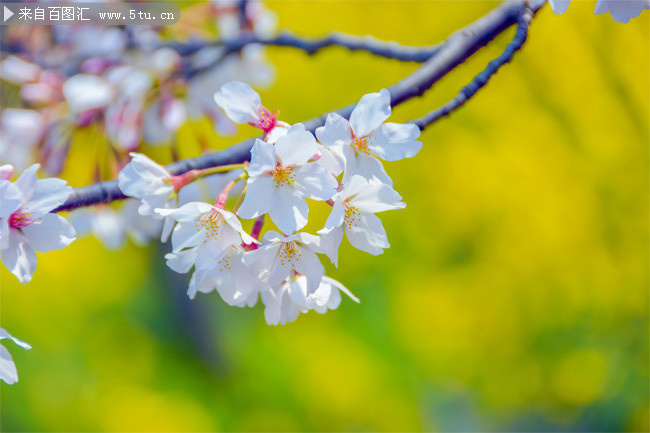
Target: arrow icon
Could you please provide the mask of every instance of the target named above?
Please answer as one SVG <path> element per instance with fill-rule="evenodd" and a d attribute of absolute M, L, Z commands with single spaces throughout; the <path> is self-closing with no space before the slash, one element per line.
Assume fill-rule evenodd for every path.
<path fill-rule="evenodd" d="M 14 13 L 9 9 L 5 6 L 4 7 L 4 17 L 3 22 L 6 22 L 10 17 L 14 15 Z"/>

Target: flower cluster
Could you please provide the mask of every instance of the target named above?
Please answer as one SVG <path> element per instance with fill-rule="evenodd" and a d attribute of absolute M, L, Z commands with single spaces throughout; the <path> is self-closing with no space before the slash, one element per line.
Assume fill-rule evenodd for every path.
<path fill-rule="evenodd" d="M 166 169 L 140 154 L 132 154 L 133 159 L 120 173 L 119 184 L 124 194 L 141 200 L 140 215 L 156 215 L 169 227 L 176 222 L 171 235 L 172 251 L 166 257 L 168 266 L 179 274 L 193 271 L 188 290 L 188 296 L 216 291 L 227 304 L 242 307 L 255 305 L 259 298 L 264 305 L 267 324 L 282 324 L 293 320 L 302 312 L 313 310 L 322 313 L 339 306 L 342 292 L 359 302 L 342 284 L 326 276 L 320 256 L 325 256 L 338 267 L 338 250 L 345 234 L 352 246 L 374 255 L 381 254 L 389 245 L 386 232 L 376 213 L 405 207 L 381 161 L 392 161 L 415 156 L 422 146 L 417 125 L 386 122 L 391 113 L 390 94 L 386 89 L 363 96 L 347 120 L 336 113 L 329 114 L 325 123 L 312 134 L 301 124 L 290 125 L 278 119 L 278 113 L 264 106 L 258 93 L 243 82 L 229 82 L 213 96 L 216 102 L 234 122 L 253 126 L 263 132 L 262 139 L 256 139 L 251 151 L 250 164 L 243 165 L 241 174 L 226 186 L 213 204 L 195 200 L 180 206 L 175 199 L 179 189 L 201 177 L 222 169 L 194 170 L 179 176 L 172 176 Z M 302 232 L 309 220 L 309 205 L 312 201 L 331 205 L 331 212 L 324 227 L 315 234 Z M 228 209 L 228 199 L 234 185 L 246 182 L 234 208 Z M 261 234 L 266 215 L 280 231 L 271 230 Z M 244 230 L 240 219 L 255 219 L 250 235 Z"/>

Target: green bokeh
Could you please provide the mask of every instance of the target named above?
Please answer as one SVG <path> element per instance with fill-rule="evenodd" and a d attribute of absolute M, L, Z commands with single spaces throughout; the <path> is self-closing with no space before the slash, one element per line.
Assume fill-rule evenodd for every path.
<path fill-rule="evenodd" d="M 65 249 L 41 255 L 33 282 L 23 287 L 2 267 L 2 326 L 34 345 L 30 352 L 9 346 L 19 370 L 20 383 L 1 387 L 2 431 L 349 431 L 648 431 L 648 274 L 649 12 L 625 26 L 593 13 L 594 1 L 573 2 L 567 14 L 556 17 L 547 6 L 533 22 L 527 46 L 465 107 L 422 134 L 423 150 L 413 159 L 385 164 L 408 207 L 381 215 L 392 247 L 376 258 L 342 243 L 339 269 L 327 268 L 362 300 L 358 305 L 345 298 L 340 308 L 323 316 L 312 312 L 283 327 L 266 326 L 261 305 L 249 310 L 228 307 L 214 294 L 186 300 L 186 278 L 165 269 L 160 245 L 106 252 L 96 239 L 81 239 Z M 415 45 L 433 44 L 496 6 L 497 2 L 391 1 L 270 1 L 267 5 L 279 15 L 280 25 L 305 35 L 322 35 L 332 29 Z M 312 57 L 288 48 L 268 48 L 268 55 L 278 72 L 275 86 L 261 94 L 266 106 L 280 109 L 284 121 L 297 122 L 355 101 L 363 94 L 387 87 L 418 66 L 330 48 Z M 397 108 L 392 118 L 400 122 L 417 117 L 448 100 L 506 46 L 510 32 L 441 82 L 430 92 Z M 197 123 L 180 131 L 182 151 L 192 154 L 197 136 L 210 130 Z M 237 137 L 212 141 L 222 148 L 256 132 L 244 126 Z M 84 161 L 78 158 L 67 167 L 68 179 L 76 186 L 86 182 L 73 177 Z M 313 203 L 314 228 L 326 218 L 327 206 Z"/>

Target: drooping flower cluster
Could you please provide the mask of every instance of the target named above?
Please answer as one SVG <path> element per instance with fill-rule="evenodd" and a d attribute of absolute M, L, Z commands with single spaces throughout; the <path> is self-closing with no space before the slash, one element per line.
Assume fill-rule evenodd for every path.
<path fill-rule="evenodd" d="M 213 204 L 197 201 L 179 207 L 173 198 L 178 188 L 202 176 L 202 172 L 193 171 L 180 176 L 173 176 L 165 169 L 142 155 L 133 154 L 133 159 L 120 174 L 120 186 L 125 194 L 141 200 L 140 214 L 151 214 L 152 210 L 160 217 L 176 223 L 171 236 L 172 250 L 166 257 L 168 266 L 176 272 L 184 273 L 193 271 L 188 290 L 189 297 L 216 290 L 227 304 L 238 306 L 254 306 L 259 298 L 265 306 L 265 319 L 270 324 L 281 324 L 293 320 L 302 312 L 313 310 L 321 313 L 339 307 L 341 290 L 352 299 L 358 301 L 343 285 L 327 276 L 319 255 L 327 257 L 338 267 L 338 252 L 344 233 L 352 246 L 374 255 L 381 254 L 389 245 L 386 232 L 376 213 L 405 207 L 382 165 L 382 160 L 393 161 L 414 156 L 422 147 L 419 128 L 412 124 L 385 123 L 391 113 L 390 94 L 386 89 L 362 97 L 348 120 L 335 113 L 329 115 L 325 124 L 313 134 L 301 124 L 289 125 L 263 105 L 259 94 L 243 82 L 232 82 L 224 85 L 215 95 L 215 101 L 233 121 L 261 129 L 264 137 L 256 140 L 251 150 L 250 164 L 244 166 L 244 172 L 227 186 Z M 300 232 L 308 223 L 310 202 L 328 203 L 332 208 L 330 216 L 318 235 Z M 226 209 L 232 186 L 245 180 L 245 187 L 233 209 Z M 267 215 L 279 230 L 260 233 Z M 243 228 L 240 219 L 255 219 L 250 236 Z"/>

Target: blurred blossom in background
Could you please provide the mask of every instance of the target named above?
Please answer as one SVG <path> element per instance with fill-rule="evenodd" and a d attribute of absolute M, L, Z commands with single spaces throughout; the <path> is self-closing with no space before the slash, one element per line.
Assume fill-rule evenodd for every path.
<path fill-rule="evenodd" d="M 382 216 L 392 247 L 376 258 L 342 244 L 339 268 L 327 267 L 328 275 L 344 283 L 362 302 L 345 302 L 325 316 L 312 312 L 285 326 L 266 326 L 261 304 L 252 310 L 229 307 L 214 294 L 186 298 L 187 277 L 166 268 L 163 255 L 170 247 L 157 242 L 161 228 L 141 224 L 131 200 L 68 214 L 82 237 L 67 248 L 41 258 L 31 284 L 23 286 L 1 266 L 2 326 L 32 345 L 31 351 L 11 350 L 21 378 L 14 386 L 0 385 L 1 428 L 10 431 L 648 431 L 648 421 L 648 200 L 650 59 L 648 11 L 626 25 L 593 14 L 593 2 L 574 2 L 567 13 L 558 17 L 546 6 L 533 21 L 527 45 L 467 106 L 423 132 L 424 147 L 417 156 L 385 167 L 408 207 Z M 187 58 L 164 46 L 165 41 L 236 37 L 243 24 L 234 3 L 181 2 L 182 20 L 165 28 L 2 27 L 5 47 L 29 44 L 36 58 L 4 57 L 0 69 L 2 114 L 0 148 L 2 159 L 21 170 L 38 158 L 47 174 L 61 177 L 75 187 L 113 178 L 134 149 L 161 163 L 222 149 L 256 134 L 252 127 L 232 125 L 211 97 L 226 82 L 236 78 L 254 86 L 268 107 L 281 109 L 282 119 L 293 124 L 358 100 L 359 96 L 388 87 L 418 66 L 331 47 L 312 57 L 291 48 L 249 46 L 241 55 L 222 59 L 218 69 L 209 67 L 224 54 L 216 47 L 205 47 Z M 335 30 L 418 46 L 434 44 L 497 6 L 496 2 L 411 1 L 345 2 L 251 1 L 245 24 L 262 38 L 286 28 L 308 37 Z M 432 91 L 393 110 L 392 122 L 413 119 L 448 100 L 508 44 L 509 32 L 440 82 Z M 229 179 L 218 176 L 183 192 L 188 200 L 220 191 Z M 306 230 L 313 233 L 322 227 L 330 209 L 316 208 Z"/>

